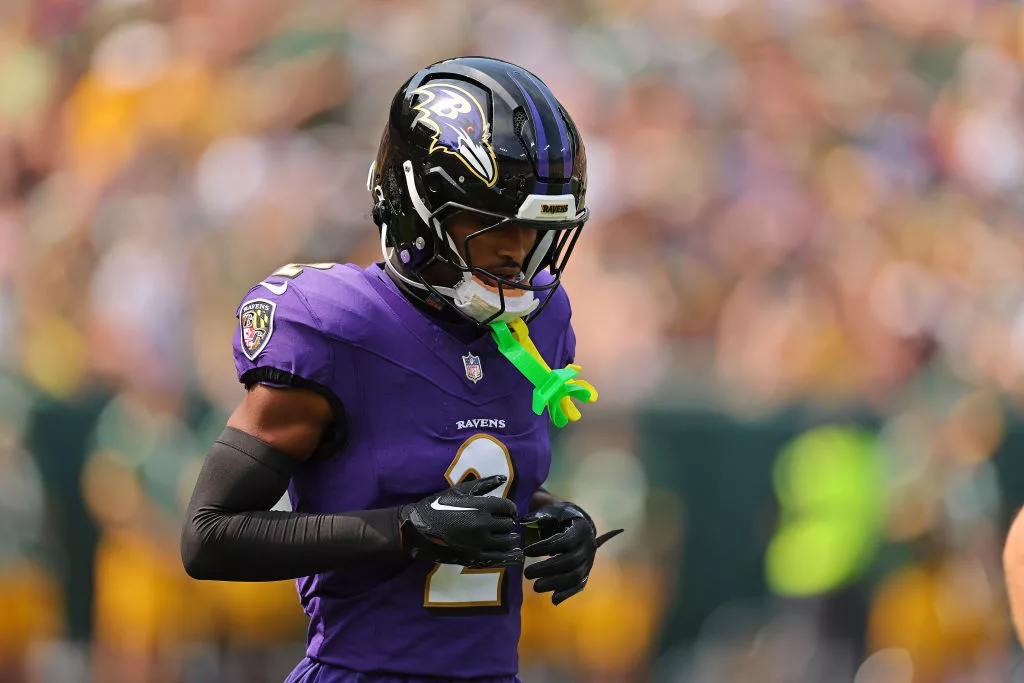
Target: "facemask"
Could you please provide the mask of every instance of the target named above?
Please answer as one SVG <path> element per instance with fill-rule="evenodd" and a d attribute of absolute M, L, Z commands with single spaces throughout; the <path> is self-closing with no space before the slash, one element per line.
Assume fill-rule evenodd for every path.
<path fill-rule="evenodd" d="M 470 274 L 465 272 L 462 280 L 454 287 L 435 286 L 435 291 L 450 298 L 453 304 L 463 313 L 469 317 L 480 322 L 487 320 L 501 310 L 501 297 L 496 290 L 485 285 Z M 540 302 L 535 298 L 533 291 L 507 287 L 504 289 L 505 311 L 491 321 L 509 322 L 527 315 L 537 308 Z M 381 224 L 380 245 L 385 267 L 399 279 L 409 285 L 421 290 L 427 289 L 424 284 L 410 279 L 401 273 L 393 264 L 387 246 L 387 224 Z"/>
<path fill-rule="evenodd" d="M 478 321 L 488 320 L 500 310 L 502 297 L 494 290 L 486 286 L 474 277 L 470 277 L 463 280 L 453 288 L 452 302 L 464 314 Z M 492 320 L 507 322 L 526 316 L 534 310 L 540 302 L 536 300 L 532 291 L 505 287 L 504 292 L 505 311 Z"/>

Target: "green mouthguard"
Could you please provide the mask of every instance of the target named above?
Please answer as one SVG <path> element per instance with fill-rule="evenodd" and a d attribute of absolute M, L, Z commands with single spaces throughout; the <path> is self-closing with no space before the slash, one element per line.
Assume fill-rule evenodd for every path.
<path fill-rule="evenodd" d="M 554 370 L 550 370 L 523 346 L 514 336 L 506 322 L 495 322 L 490 324 L 491 332 L 500 352 L 534 385 L 532 411 L 539 416 L 547 405 L 550 418 L 556 427 L 564 427 L 569 420 L 562 406 L 562 400 L 566 397 L 585 402 L 591 400 L 591 391 L 586 386 L 568 382 L 577 376 L 578 370 L 571 367 Z"/>

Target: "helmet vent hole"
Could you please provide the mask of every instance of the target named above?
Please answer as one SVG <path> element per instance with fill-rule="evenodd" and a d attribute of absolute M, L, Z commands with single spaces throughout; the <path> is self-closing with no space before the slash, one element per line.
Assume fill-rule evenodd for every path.
<path fill-rule="evenodd" d="M 522 107 L 515 109 L 513 113 L 513 130 L 523 148 L 523 150 L 528 152 L 530 147 L 524 136 L 524 131 L 528 118 Z"/>

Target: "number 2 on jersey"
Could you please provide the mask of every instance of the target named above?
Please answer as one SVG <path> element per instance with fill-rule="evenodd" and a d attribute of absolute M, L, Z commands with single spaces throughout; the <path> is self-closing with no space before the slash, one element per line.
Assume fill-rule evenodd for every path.
<path fill-rule="evenodd" d="M 502 606 L 502 585 L 505 574 L 505 568 L 472 569 L 450 564 L 437 564 L 427 576 L 424 599 L 424 606 L 434 608 L 468 608 Z M 484 434 L 476 434 L 463 443 L 445 475 L 449 485 L 456 485 L 469 477 L 484 478 L 495 475 L 503 475 L 507 478 L 505 484 L 486 495 L 506 497 L 513 483 L 514 469 L 507 447 L 494 437 Z"/>
<path fill-rule="evenodd" d="M 272 273 L 270 277 L 280 277 L 287 278 L 285 282 L 277 284 L 264 280 L 257 285 L 262 286 L 274 294 L 280 296 L 286 292 L 288 287 L 288 281 L 297 277 L 302 274 L 304 268 L 311 268 L 319 270 L 329 270 L 336 264 L 330 263 L 304 264 L 293 264 L 283 266 Z"/>
<path fill-rule="evenodd" d="M 292 263 L 281 267 L 272 273 L 271 277 L 283 277 L 293 279 L 302 273 L 304 268 L 311 268 L 319 270 L 330 270 L 336 264 L 332 263 L 316 263 L 310 264 Z"/>

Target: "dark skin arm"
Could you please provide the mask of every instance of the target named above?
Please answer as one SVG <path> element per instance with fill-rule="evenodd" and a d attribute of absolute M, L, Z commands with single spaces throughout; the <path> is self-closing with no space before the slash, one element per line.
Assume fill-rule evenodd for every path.
<path fill-rule="evenodd" d="M 309 575 L 365 556 L 400 553 L 397 509 L 369 510 L 335 514 L 271 511 L 272 506 L 285 494 L 294 466 L 312 455 L 333 415 L 326 400 L 309 390 L 278 389 L 260 385 L 253 388 L 233 413 L 226 428 L 208 453 L 193 491 L 181 537 L 182 562 L 187 573 L 195 579 L 241 581 L 284 580 Z"/>
<path fill-rule="evenodd" d="M 269 444 L 300 461 L 308 459 L 314 452 L 333 417 L 330 406 L 324 397 L 311 391 L 293 388 L 281 389 L 257 384 L 246 395 L 229 419 L 227 425 L 245 432 Z"/>
<path fill-rule="evenodd" d="M 545 490 L 541 489 L 534 493 L 531 499 L 529 507 L 529 512 L 534 512 L 543 507 L 563 502 L 564 500 Z"/>
<path fill-rule="evenodd" d="M 312 575 L 369 557 L 398 559 L 405 555 L 437 558 L 440 562 L 498 564 L 522 562 L 521 538 L 512 532 L 517 511 L 512 501 L 485 496 L 505 479 L 498 477 L 461 484 L 440 493 L 446 504 L 472 507 L 433 507 L 441 498 L 433 494 L 418 502 L 395 507 L 334 513 L 280 512 L 271 509 L 287 490 L 297 463 L 313 456 L 334 416 L 328 402 L 314 392 L 257 385 L 246 396 L 207 455 L 193 491 L 181 537 L 181 557 L 186 572 L 196 580 L 273 581 Z"/>

